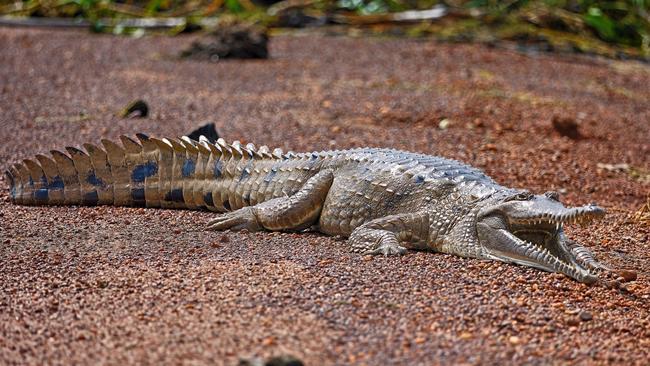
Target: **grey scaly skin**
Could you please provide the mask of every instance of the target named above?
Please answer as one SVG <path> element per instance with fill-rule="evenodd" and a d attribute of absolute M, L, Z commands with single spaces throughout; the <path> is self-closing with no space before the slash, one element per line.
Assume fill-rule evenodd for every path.
<path fill-rule="evenodd" d="M 26 205 L 95 205 L 102 204 L 172 208 L 204 209 L 224 213 L 208 223 L 208 229 L 295 231 L 314 228 L 323 233 L 348 237 L 352 252 L 385 255 L 403 254 L 409 249 L 434 251 L 468 257 L 499 260 L 561 273 L 581 282 L 594 283 L 598 272 L 608 269 L 598 263 L 586 248 L 566 237 L 563 230 L 564 224 L 585 223 L 605 215 L 599 206 L 564 207 L 554 191 L 539 195 L 501 186 L 477 169 L 453 160 L 395 150 L 372 148 L 306 153 L 284 153 L 277 149 L 272 152 L 265 146 L 257 150 L 253 145 L 227 144 L 221 138 L 215 145 L 202 138 L 197 142 L 185 137 L 181 139 L 157 139 L 138 134 L 138 141 L 122 136 L 122 146 L 102 139 L 103 149 L 91 144 L 84 144 L 86 151 L 67 147 L 68 155 L 54 150 L 51 158 L 41 154 L 13 166 L 7 171 L 13 202 Z"/>

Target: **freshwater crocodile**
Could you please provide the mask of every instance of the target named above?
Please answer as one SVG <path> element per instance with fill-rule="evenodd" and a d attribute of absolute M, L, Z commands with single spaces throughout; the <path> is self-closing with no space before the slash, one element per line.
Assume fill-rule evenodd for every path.
<path fill-rule="evenodd" d="M 358 253 L 392 255 L 405 253 L 409 249 L 436 251 L 460 256 L 504 261 L 564 274 L 580 282 L 594 283 L 605 266 L 601 265 L 585 247 L 569 239 L 563 231 L 563 224 L 585 223 L 605 215 L 604 209 L 592 204 L 579 207 L 564 207 L 554 191 L 535 196 L 527 191 L 501 186 L 478 169 L 450 159 L 384 148 L 363 148 L 305 153 L 284 152 L 237 142 L 228 145 L 222 138 L 213 144 L 202 136 L 196 141 L 186 137 L 178 139 L 160 139 L 138 134 L 136 139 L 120 136 L 121 144 L 102 139 L 103 149 L 93 144 L 84 144 L 85 151 L 67 146 L 67 154 L 54 150 L 51 157 L 40 155 L 11 166 L 6 173 L 10 184 L 10 196 L 13 203 L 25 205 L 107 205 L 202 209 L 223 213 L 208 223 L 208 228 L 214 230 L 245 230 L 299 231 L 311 228 L 326 234 L 348 237 L 351 250 Z"/>

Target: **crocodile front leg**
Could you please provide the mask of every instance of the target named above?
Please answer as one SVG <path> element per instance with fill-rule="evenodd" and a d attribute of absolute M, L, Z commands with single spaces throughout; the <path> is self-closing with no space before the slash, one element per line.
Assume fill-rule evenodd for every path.
<path fill-rule="evenodd" d="M 238 210 L 226 213 L 208 222 L 208 230 L 238 230 L 259 231 L 264 229 L 273 231 L 288 230 L 300 230 L 308 228 L 317 222 L 328 192 L 333 180 L 333 174 L 331 170 L 324 170 L 312 177 L 292 196 L 276 198 L 250 207 L 244 207 Z"/>
<path fill-rule="evenodd" d="M 352 252 L 377 255 L 377 254 L 392 255 L 404 254 L 407 249 L 398 243 L 405 242 L 409 243 L 411 247 L 418 248 L 425 246 L 429 231 L 429 215 L 424 212 L 416 212 L 418 213 L 393 215 L 380 218 L 368 222 L 356 228 L 352 233 L 349 239 Z"/>

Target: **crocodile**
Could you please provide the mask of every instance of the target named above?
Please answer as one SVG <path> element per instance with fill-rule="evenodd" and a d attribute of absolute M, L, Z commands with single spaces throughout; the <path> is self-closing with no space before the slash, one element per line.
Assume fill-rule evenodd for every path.
<path fill-rule="evenodd" d="M 564 225 L 584 223 L 604 217 L 606 211 L 595 204 L 573 207 L 563 206 L 556 192 L 533 194 L 526 190 L 509 188 L 499 184 L 478 169 L 451 159 L 384 148 L 364 148 L 302 153 L 289 152 L 219 139 L 214 143 L 202 136 L 195 140 L 188 138 L 156 138 L 137 133 L 136 138 L 120 136 L 121 144 L 105 139 L 101 140 L 102 148 L 89 143 L 83 145 L 85 151 L 74 147 L 65 147 L 66 153 L 53 149 L 50 156 L 40 154 L 13 165 L 5 173 L 9 180 L 11 202 L 23 205 L 109 205 L 211 210 L 220 214 L 206 224 L 209 230 L 288 231 L 316 230 L 327 235 L 347 237 L 351 250 L 356 253 L 394 255 L 404 254 L 408 249 L 432 251 L 474 258 L 497 260 L 564 274 L 580 282 L 592 284 L 609 268 L 597 261 L 589 249 L 565 236 Z"/>

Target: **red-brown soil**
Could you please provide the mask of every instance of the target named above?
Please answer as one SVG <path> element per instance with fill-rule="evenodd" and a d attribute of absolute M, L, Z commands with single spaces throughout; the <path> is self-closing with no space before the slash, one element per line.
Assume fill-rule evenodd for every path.
<path fill-rule="evenodd" d="M 594 363 L 647 364 L 650 354 L 650 229 L 648 223 L 631 217 L 648 200 L 650 160 L 650 68 L 646 65 L 589 58 L 546 55 L 533 56 L 472 45 L 457 45 L 398 39 L 358 39 L 312 35 L 273 37 L 269 61 L 179 62 L 174 56 L 192 41 L 188 38 L 150 37 L 135 39 L 73 31 L 32 30 L 0 28 L 0 168 L 50 149 L 138 132 L 174 137 L 212 120 L 225 138 L 301 151 L 364 146 L 383 146 L 446 156 L 480 167 L 499 182 L 536 191 L 559 190 L 567 204 L 598 203 L 610 212 L 604 221 L 570 229 L 570 235 L 591 248 L 602 261 L 613 266 L 638 270 L 638 279 L 622 290 L 581 284 L 563 276 L 512 265 L 420 252 L 400 257 L 365 257 L 349 253 L 345 241 L 316 234 L 252 233 L 215 233 L 202 230 L 212 213 L 129 208 L 23 207 L 10 204 L 5 181 L 0 187 L 0 364 L 234 364 L 241 357 L 293 354 L 309 364 L 425 364 L 476 363 L 590 364 Z M 149 119 L 121 119 L 115 115 L 129 102 L 141 98 L 150 103 Z M 553 118 L 578 127 L 578 139 L 563 137 L 553 126 Z M 598 168 L 598 164 L 629 164 L 628 172 Z M 446 130 L 438 127 L 444 118 L 450 122 Z"/>

